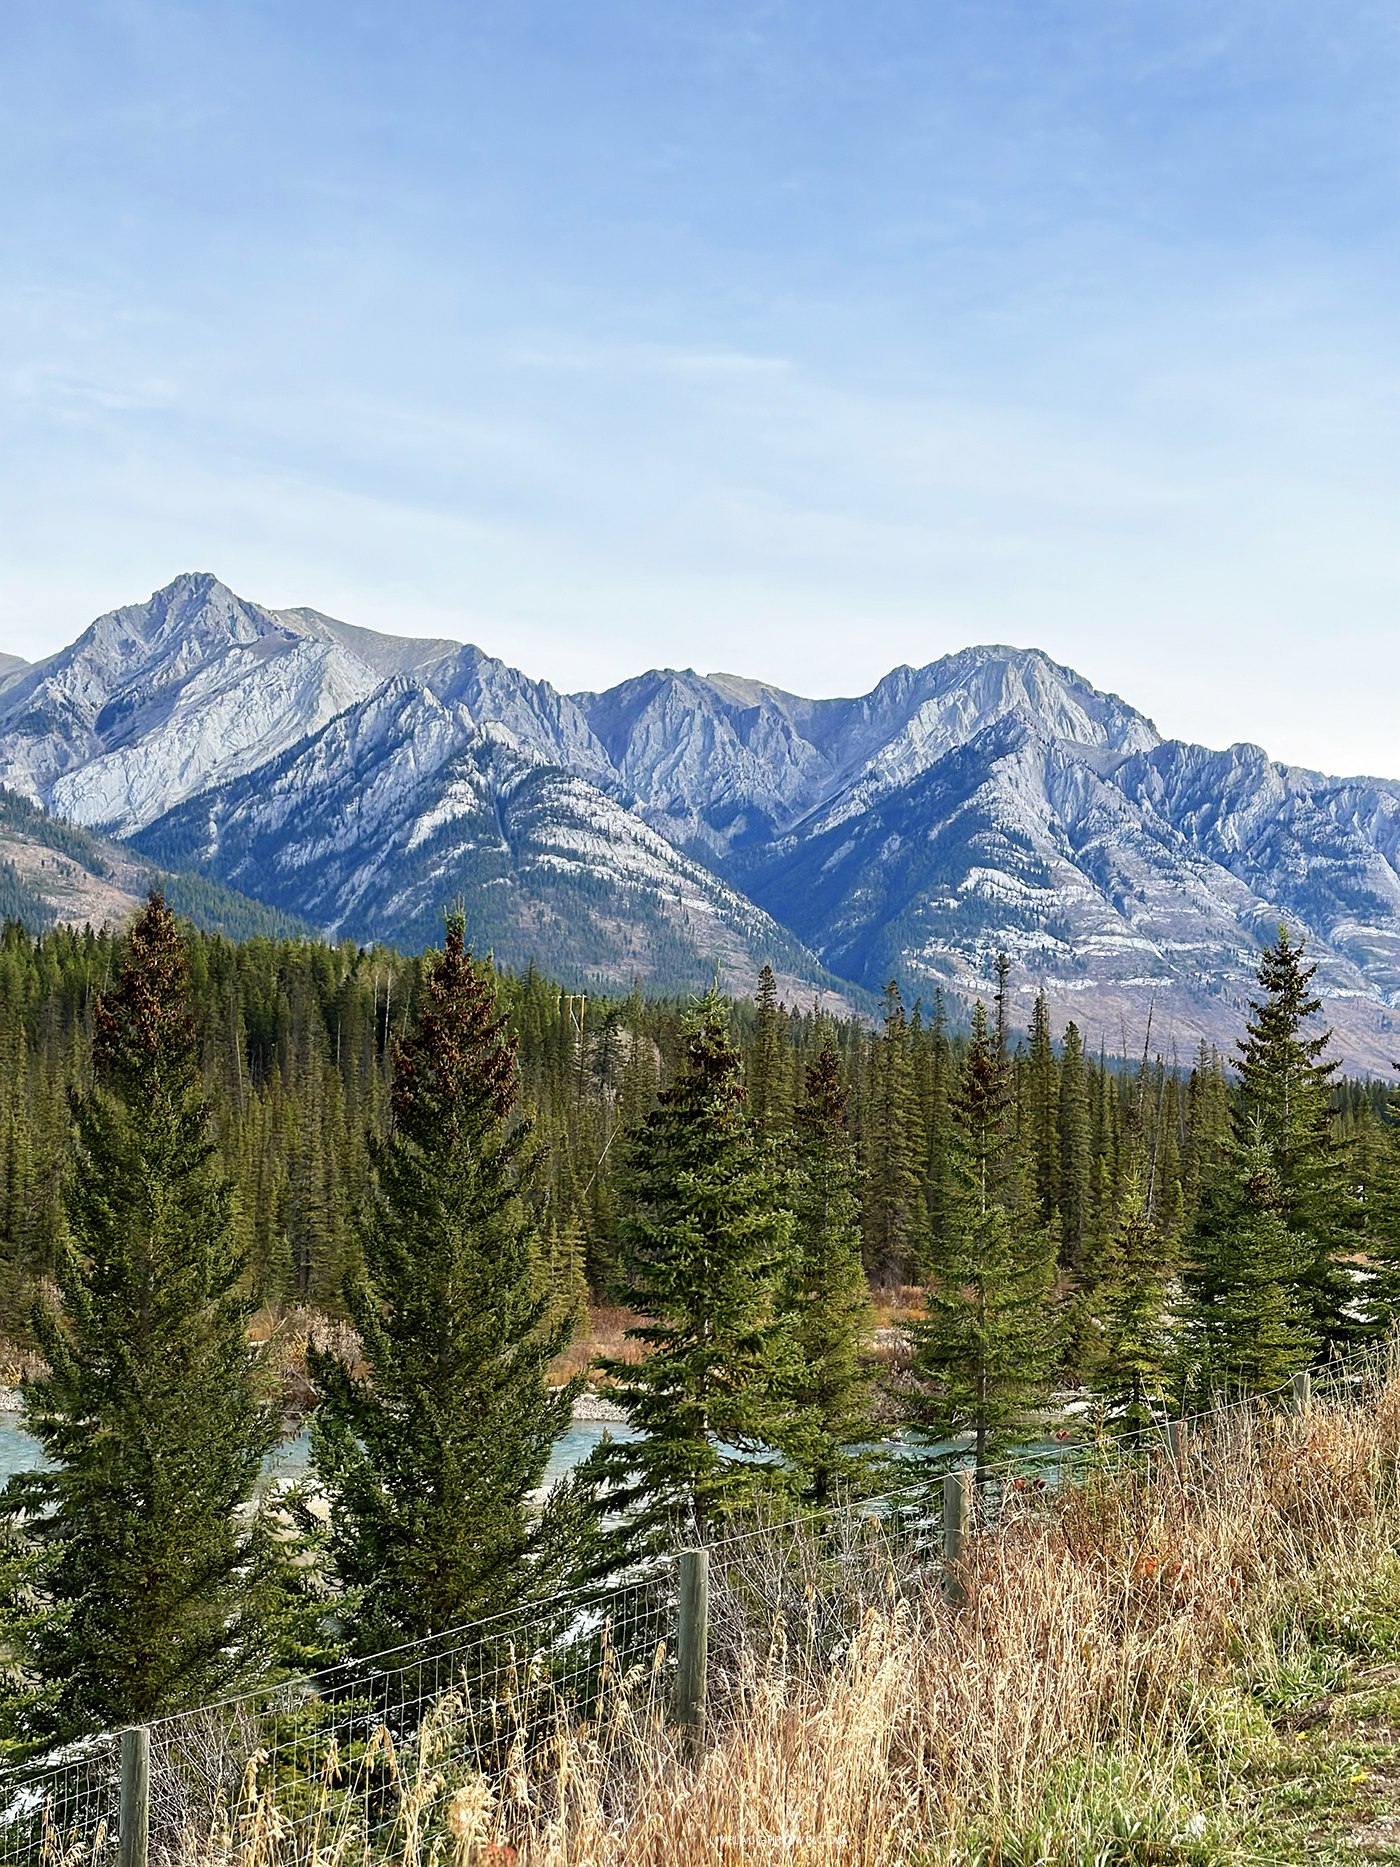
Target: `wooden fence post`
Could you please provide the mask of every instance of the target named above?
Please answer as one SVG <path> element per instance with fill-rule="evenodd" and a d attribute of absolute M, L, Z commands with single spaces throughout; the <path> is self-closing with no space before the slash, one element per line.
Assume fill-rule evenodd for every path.
<path fill-rule="evenodd" d="M 945 1474 L 943 1482 L 943 1549 L 945 1594 L 950 1606 L 960 1608 L 966 1605 L 967 1592 L 958 1571 L 966 1539 L 970 1474 L 965 1471 Z"/>
<path fill-rule="evenodd" d="M 704 1734 L 706 1703 L 709 1556 L 706 1549 L 686 1549 L 680 1554 L 676 1698 L 676 1718 L 697 1746 Z"/>
<path fill-rule="evenodd" d="M 1298 1413 L 1306 1412 L 1311 1402 L 1311 1371 L 1296 1372 L 1292 1377 L 1293 1410 Z"/>
<path fill-rule="evenodd" d="M 120 1795 L 118 1829 L 118 1849 L 119 1867 L 148 1867 L 149 1831 L 149 1760 L 150 1734 L 147 1726 L 135 1726 L 122 1731 L 120 1754 Z"/>

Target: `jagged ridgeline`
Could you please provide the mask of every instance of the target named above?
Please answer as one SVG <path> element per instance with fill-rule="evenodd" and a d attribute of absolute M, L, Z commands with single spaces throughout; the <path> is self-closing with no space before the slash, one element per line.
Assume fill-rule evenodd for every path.
<path fill-rule="evenodd" d="M 1282 922 L 1307 942 L 1339 1056 L 1354 1073 L 1391 1071 L 1400 996 L 1400 780 L 1323 775 L 1276 762 L 1252 744 L 1213 749 L 1168 739 L 1134 706 L 1036 649 L 986 643 L 888 673 L 866 695 L 810 699 L 734 673 L 653 668 L 602 692 L 564 693 L 470 644 L 379 635 L 308 609 L 270 610 L 197 572 L 96 619 L 71 645 L 39 663 L 0 668 L 0 784 L 113 841 L 121 862 L 198 875 L 310 923 L 322 937 L 415 951 L 437 938 L 442 902 L 460 897 L 475 942 L 517 968 L 531 960 L 576 990 L 693 992 L 711 979 L 742 995 L 767 959 L 787 996 L 867 1012 L 890 976 L 929 999 L 939 986 L 965 1022 L 1004 950 L 1022 1003 L 1045 991 L 1058 1029 L 1076 1019 L 1090 1047 L 1140 1051 L 1149 1020 L 1165 1052 L 1189 1059 L 1201 1038 L 1229 1052 L 1244 1026 L 1260 950 Z M 24 885 L 54 875 L 0 846 Z M 81 925 L 88 914 L 51 901 L 58 918 Z M 189 898 L 187 911 L 208 921 L 209 900 Z"/>
<path fill-rule="evenodd" d="M 240 1244 L 259 1294 L 274 1304 L 311 1304 L 335 1313 L 354 1241 L 351 1217 L 370 1179 L 367 1141 L 386 1121 L 393 1045 L 412 1026 L 427 961 L 390 950 L 258 936 L 240 941 L 186 926 L 206 1085 L 222 1153 L 237 1187 Z M 1063 1276 L 1081 1277 L 1104 1251 L 1129 1180 L 1139 1179 L 1161 1235 L 1178 1238 L 1194 1219 L 1201 1186 L 1228 1130 L 1230 1090 L 1220 1057 L 1203 1050 L 1189 1072 L 1086 1055 L 1077 1030 L 1052 1034 L 1043 1013 L 1027 1037 L 1013 1036 L 1011 1074 L 1025 1195 L 1055 1229 Z M 754 1000 L 734 1001 L 730 1012 L 744 1058 L 750 1110 L 769 1139 L 786 1136 L 823 1032 L 832 1038 L 848 1088 L 867 1270 L 882 1285 L 919 1281 L 947 1199 L 951 1096 L 966 1052 L 966 1034 L 946 1028 L 936 1005 L 903 1005 L 892 989 L 875 1021 L 822 1019 L 781 1005 L 770 979 Z M 616 1266 L 618 1130 L 644 1117 L 671 1075 L 687 998 L 572 994 L 533 971 L 496 974 L 498 998 L 518 1039 L 525 1104 L 534 1121 L 538 1156 L 529 1190 L 550 1249 L 574 1254 L 596 1297 L 607 1298 Z M 115 936 L 55 927 L 36 937 L 11 920 L 0 945 L 0 1320 L 13 1339 L 24 1338 L 34 1282 L 52 1273 L 69 1139 L 68 1089 L 89 1082 L 93 1001 L 112 981 L 118 956 Z M 1385 1099 L 1380 1085 L 1343 1084 L 1333 1092 L 1340 1133 L 1360 1135 L 1359 1173 Z"/>

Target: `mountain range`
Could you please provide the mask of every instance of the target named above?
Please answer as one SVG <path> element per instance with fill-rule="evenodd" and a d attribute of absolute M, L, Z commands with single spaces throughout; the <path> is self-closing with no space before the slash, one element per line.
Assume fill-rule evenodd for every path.
<path fill-rule="evenodd" d="M 439 936 L 445 904 L 461 900 L 477 948 L 575 983 L 691 990 L 714 971 L 743 993 L 769 959 L 786 993 L 861 1008 L 894 976 L 909 1000 L 941 987 L 956 1014 L 989 990 L 995 953 L 1008 951 L 1019 1001 L 1044 988 L 1060 1023 L 1074 1016 L 1090 1043 L 1120 1054 L 1142 1044 L 1186 1060 L 1201 1038 L 1228 1046 L 1238 1033 L 1260 947 L 1283 921 L 1310 941 L 1327 1018 L 1348 1067 L 1391 1075 L 1400 1007 L 1400 781 L 1329 777 L 1274 761 L 1253 744 L 1214 750 L 1162 738 L 1149 718 L 1036 650 L 985 645 L 889 674 L 862 698 L 810 700 L 731 674 L 655 669 L 601 693 L 563 694 L 469 645 L 377 635 L 308 609 L 272 610 L 238 597 L 209 574 L 185 574 L 140 605 L 103 614 L 67 649 L 33 666 L 0 656 L 0 785 L 167 871 L 192 872 L 336 937 L 420 948 Z"/>

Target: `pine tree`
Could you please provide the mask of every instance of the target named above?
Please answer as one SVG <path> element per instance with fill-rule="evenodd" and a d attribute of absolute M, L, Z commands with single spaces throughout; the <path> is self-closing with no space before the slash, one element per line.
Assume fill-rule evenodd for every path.
<path fill-rule="evenodd" d="M 1315 1242 L 1289 1225 L 1285 1192 L 1276 1168 L 1274 1152 L 1259 1123 L 1254 1141 L 1235 1144 L 1231 1170 L 1209 1188 L 1192 1236 L 1184 1284 L 1189 1300 L 1182 1349 L 1185 1388 L 1203 1399 L 1216 1392 L 1234 1396 L 1266 1393 L 1284 1388 L 1293 1372 L 1308 1365 L 1318 1342 L 1306 1277 L 1315 1259 Z"/>
<path fill-rule="evenodd" d="M 576 1219 L 567 1219 L 562 1223 L 551 1217 L 547 1231 L 540 1269 L 543 1289 L 549 1298 L 544 1322 L 550 1333 L 563 1329 L 571 1338 L 586 1317 L 588 1288 L 584 1268 L 585 1247 L 581 1229 Z"/>
<path fill-rule="evenodd" d="M 1047 1000 L 1043 991 L 1037 995 L 1033 1017 L 1030 1052 L 1027 1067 L 1027 1121 L 1033 1165 L 1035 1194 L 1042 1223 L 1048 1227 L 1059 1217 L 1061 1174 L 1059 1119 L 1059 1081 L 1053 1049 Z"/>
<path fill-rule="evenodd" d="M 1185 1129 L 1182 1158 L 1183 1197 L 1188 1214 L 1193 1218 L 1204 1189 L 1224 1161 L 1231 1136 L 1230 1097 L 1219 1052 L 1201 1040 L 1186 1092 Z"/>
<path fill-rule="evenodd" d="M 1207 1178 L 1186 1249 L 1185 1286 L 1190 1312 L 1185 1356 L 1203 1385 L 1257 1393 L 1278 1386 L 1318 1348 L 1340 1345 L 1355 1331 L 1345 1311 L 1354 1289 L 1339 1258 L 1349 1209 L 1328 1095 L 1336 1064 L 1321 1060 L 1331 1034 L 1303 1035 L 1303 1025 L 1321 1006 L 1308 990 L 1314 972 L 1282 926 L 1276 942 L 1261 955 L 1258 977 L 1264 996 L 1252 1002 L 1245 1038 L 1240 1043 L 1240 1085 L 1219 1167 Z"/>
<path fill-rule="evenodd" d="M 640 1363 L 605 1358 L 599 1365 L 641 1439 L 603 1444 L 581 1470 L 581 1477 L 600 1484 L 605 1511 L 628 1519 L 617 1539 L 619 1558 L 680 1534 L 706 1539 L 726 1511 L 751 1497 L 754 1484 L 775 1479 L 788 1425 L 782 1396 L 792 1374 L 787 1334 L 775 1320 L 775 1302 L 789 1247 L 791 1216 L 783 1202 L 780 1175 L 747 1116 L 740 1064 L 719 994 L 713 989 L 684 1020 L 678 1071 L 653 1112 L 627 1136 L 621 1178 L 622 1300 L 642 1318 L 626 1334 L 646 1351 Z"/>
<path fill-rule="evenodd" d="M 1304 947 L 1293 945 L 1286 927 L 1280 926 L 1276 943 L 1262 954 L 1257 977 L 1265 995 L 1252 1003 L 1245 1039 L 1239 1044 L 1239 1092 L 1233 1112 L 1236 1164 L 1262 1146 L 1268 1153 L 1269 1174 L 1259 1181 L 1254 1168 L 1235 1176 L 1239 1185 L 1267 1184 L 1271 1190 L 1261 1210 L 1310 1242 L 1309 1260 L 1301 1275 L 1315 1335 L 1322 1346 L 1342 1346 L 1355 1331 L 1344 1311 L 1353 1291 L 1339 1256 L 1353 1242 L 1346 1235 L 1351 1215 L 1343 1182 L 1343 1151 L 1334 1138 L 1330 1094 L 1337 1063 L 1322 1057 L 1332 1038 L 1329 1030 L 1305 1036 L 1303 1025 L 1320 1010 L 1320 1000 L 1308 991 L 1317 967 L 1304 964 Z"/>
<path fill-rule="evenodd" d="M 1365 1299 L 1368 1325 L 1373 1332 L 1386 1333 L 1400 1324 L 1400 1090 L 1389 1091 L 1384 1122 L 1372 1121 L 1368 1152 L 1372 1156 L 1365 1189 L 1368 1274 Z"/>
<path fill-rule="evenodd" d="M 793 1414 L 785 1446 L 801 1474 L 803 1493 L 820 1507 L 836 1489 L 857 1486 L 872 1466 L 867 1448 L 871 1438 L 871 1373 L 866 1356 L 873 1318 L 862 1261 L 856 1162 L 846 1123 L 847 1099 L 838 1058 L 828 1036 L 805 1075 L 805 1099 L 796 1110 L 792 1170 L 793 1233 L 791 1262 L 781 1300 L 796 1353 L 795 1378 L 787 1397 Z"/>
<path fill-rule="evenodd" d="M 569 1556 L 567 1525 L 578 1499 L 569 1487 L 556 1487 L 537 1522 L 529 1507 L 555 1443 L 568 1426 L 578 1384 L 549 1388 L 545 1369 L 572 1333 L 570 1320 L 550 1321 L 551 1295 L 519 1184 L 528 1167 L 529 1123 L 513 1120 L 520 1095 L 515 1040 L 506 1036 L 489 975 L 465 950 L 463 918 L 449 918 L 445 950 L 433 959 L 415 1032 L 393 1047 L 392 1133 L 374 1148 L 378 1195 L 362 1218 L 363 1270 L 346 1287 L 346 1304 L 362 1338 L 366 1375 L 314 1349 L 308 1358 L 320 1405 L 312 1440 L 314 1468 L 331 1502 L 330 1549 L 337 1573 L 354 1600 L 355 1645 L 367 1652 L 530 1604 L 555 1588 Z"/>
<path fill-rule="evenodd" d="M 927 1425 L 940 1437 L 972 1433 L 979 1482 L 985 1478 L 988 1461 L 1023 1434 L 1028 1412 L 1047 1396 L 1052 1365 L 1050 1302 L 1056 1268 L 1053 1235 L 1022 1197 L 1012 1153 L 1014 1116 L 1004 1052 L 990 1032 L 981 1002 L 974 1009 L 972 1036 L 953 1108 L 956 1206 L 948 1232 L 939 1243 L 926 1296 L 926 1317 L 914 1326 L 915 1367 L 937 1390 L 922 1412 Z"/>
<path fill-rule="evenodd" d="M 1072 1021 L 1066 1026 L 1061 1059 L 1057 1108 L 1060 1152 L 1060 1206 L 1062 1249 L 1068 1266 L 1077 1273 L 1082 1272 L 1085 1239 L 1090 1233 L 1093 1196 L 1090 1104 L 1082 1040 L 1077 1025 Z"/>
<path fill-rule="evenodd" d="M 760 972 L 755 1002 L 755 1028 L 752 1061 L 748 1074 L 749 1112 L 757 1131 L 764 1139 L 771 1140 L 786 1132 L 791 1122 L 790 1098 L 788 1093 L 785 1018 L 778 1000 L 776 981 L 771 965 L 765 962 Z"/>
<path fill-rule="evenodd" d="M 1086 1227 L 1078 1244 L 1073 1287 L 1064 1306 L 1061 1340 L 1063 1365 L 1068 1375 L 1079 1382 L 1092 1383 L 1107 1353 L 1108 1312 L 1114 1296 L 1114 1205 L 1106 1158 L 1100 1157 L 1091 1164 Z"/>
<path fill-rule="evenodd" d="M 954 1068 L 952 1048 L 948 1038 L 946 1009 L 941 989 L 935 989 L 933 1018 L 928 1041 L 928 1090 L 925 1118 L 927 1151 L 926 1180 L 926 1202 L 930 1240 L 935 1240 L 943 1235 L 949 1221 L 951 1205 L 949 1153 L 949 1134 L 951 1126 L 951 1099 Z"/>
<path fill-rule="evenodd" d="M 115 991 L 95 1009 L 94 1088 L 72 1099 L 77 1146 L 66 1194 L 68 1233 L 58 1254 L 58 1306 L 41 1306 L 34 1323 L 50 1372 L 25 1389 L 25 1421 L 53 1468 L 10 1481 L 5 1507 L 25 1512 L 24 1534 L 40 1548 L 32 1577 L 47 1608 L 29 1628 L 28 1660 L 43 1687 L 32 1707 L 32 1727 L 65 1736 L 149 1719 L 211 1698 L 265 1661 L 254 1613 L 256 1528 L 241 1515 L 253 1497 L 263 1457 L 280 1436 L 276 1410 L 257 1390 L 245 1335 L 246 1308 L 232 1236 L 230 1186 L 219 1166 L 199 1077 L 185 946 L 162 897 L 154 892 L 130 934 Z"/>

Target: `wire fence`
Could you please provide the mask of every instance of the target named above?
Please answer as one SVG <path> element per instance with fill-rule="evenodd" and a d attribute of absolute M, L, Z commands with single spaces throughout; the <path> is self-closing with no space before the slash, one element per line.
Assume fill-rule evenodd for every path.
<path fill-rule="evenodd" d="M 429 1826 L 449 1843 L 514 1781 L 546 1794 L 559 1732 L 595 1729 L 601 1743 L 620 1703 L 633 1719 L 672 1715 L 681 1656 L 683 1555 L 678 1553 L 610 1585 L 575 1591 L 460 1629 L 152 1723 L 136 1733 L 108 1734 L 0 1773 L 0 1867 L 130 1867 L 147 1859 L 161 1867 L 196 1859 L 267 1857 L 282 1862 L 363 1862 L 409 1858 Z M 992 1533 L 1029 1513 L 1052 1511 L 1071 1488 L 1167 1482 L 1208 1494 L 1230 1436 L 1291 1430 L 1288 1417 L 1321 1402 L 1365 1408 L 1400 1374 L 1400 1349 L 1391 1341 L 1339 1361 L 1276 1392 L 1126 1434 L 1083 1428 L 1071 1439 L 1054 1435 L 973 1475 L 968 1451 L 955 1445 L 900 1486 L 813 1512 L 774 1506 L 709 1543 L 704 1565 L 710 1594 L 700 1633 L 712 1716 L 741 1688 L 747 1655 L 769 1651 L 779 1629 L 785 1667 L 823 1675 L 837 1662 L 872 1608 L 887 1613 L 900 1601 L 944 1599 L 966 1532 Z M 132 1852 L 131 1802 L 141 1798 L 144 1851 Z"/>
<path fill-rule="evenodd" d="M 47 1759 L 40 1771 L 11 1773 L 0 1784 L 0 1862 L 43 1860 L 67 1866 L 69 1859 L 101 1861 L 115 1851 L 120 1789 L 120 1753 L 118 1736 L 109 1734 L 66 1747 L 60 1757 Z"/>

